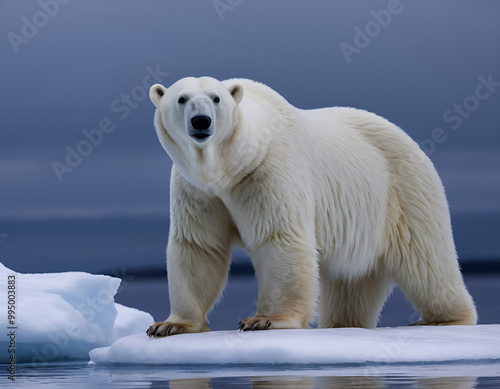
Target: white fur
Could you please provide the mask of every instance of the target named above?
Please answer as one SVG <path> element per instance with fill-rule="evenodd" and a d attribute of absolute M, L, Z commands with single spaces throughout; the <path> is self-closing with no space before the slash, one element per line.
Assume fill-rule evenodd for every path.
<path fill-rule="evenodd" d="M 340 107 L 309 110 L 296 109 L 268 86 L 246 79 L 217 80 L 205 77 L 182 79 L 167 89 L 159 85 L 151 87 L 150 96 L 156 106 L 155 127 L 161 143 L 174 162 L 171 179 L 171 223 L 167 256 L 170 296 L 172 311 L 166 323 L 185 323 L 191 331 L 206 331 L 206 315 L 224 288 L 230 261 L 230 249 L 236 245 L 243 246 L 251 254 L 259 283 L 258 309 L 252 322 L 255 328 L 304 328 L 312 320 L 316 301 L 319 297 L 319 326 L 324 327 L 353 326 L 374 327 L 386 297 L 396 282 L 423 316 L 423 324 L 476 324 L 476 314 L 473 302 L 464 285 L 458 265 L 451 229 L 448 207 L 441 182 L 431 162 L 412 140 L 397 126 L 374 114 L 360 110 Z M 202 143 L 188 136 L 189 118 L 201 113 L 212 117 L 213 135 Z M 181 106 L 177 101 L 180 95 L 189 95 L 189 100 Z M 214 94 L 220 97 L 220 103 L 213 102 Z"/>

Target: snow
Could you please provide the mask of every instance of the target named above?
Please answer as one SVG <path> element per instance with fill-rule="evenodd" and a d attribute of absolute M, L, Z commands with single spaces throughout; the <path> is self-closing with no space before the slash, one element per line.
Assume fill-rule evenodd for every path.
<path fill-rule="evenodd" d="M 365 366 L 433 363 L 462 363 L 492 361 L 500 362 L 500 325 L 424 327 L 406 327 L 367 329 L 353 328 L 296 330 L 277 330 L 250 332 L 224 331 L 178 335 L 157 339 L 146 337 L 145 330 L 154 320 L 150 314 L 115 303 L 114 298 L 120 285 L 119 278 L 78 272 L 39 274 L 21 274 L 13 271 L 0 264 L 0 290 L 9 291 L 9 275 L 14 275 L 16 304 L 14 324 L 9 323 L 6 293 L 0 301 L 0 325 L 6 332 L 15 331 L 16 362 L 27 362 L 38 366 L 70 359 L 86 360 L 96 364 L 178 365 L 191 366 L 200 365 L 267 366 L 287 364 L 342 366 Z M 0 363 L 9 362 L 9 335 L 0 338 Z"/>
<path fill-rule="evenodd" d="M 9 323 L 7 312 L 7 296 L 2 292 L 3 297 L 0 302 L 0 327 L 15 332 L 16 354 L 16 362 L 29 362 L 39 364 L 70 359 L 88 359 L 88 353 L 91 349 L 109 345 L 118 338 L 134 334 L 143 333 L 154 320 L 150 314 L 115 303 L 114 297 L 120 285 L 120 279 L 108 276 L 76 272 L 37 274 L 23 274 L 14 272 L 0 263 L 0 290 L 8 291 L 8 275 L 15 275 L 15 314 L 14 323 Z M 4 336 L 0 338 L 0 363 L 5 363 L 13 353 L 8 353 L 9 337 Z"/>
<path fill-rule="evenodd" d="M 128 336 L 117 340 L 111 346 L 95 349 L 90 352 L 91 362 L 98 364 L 171 364 L 175 365 L 222 364 L 238 365 L 259 364 L 303 364 L 312 365 L 323 364 L 334 365 L 357 364 L 442 363 L 466 361 L 500 360 L 500 325 L 479 325 L 477 326 L 428 326 L 367 329 L 353 328 L 294 330 L 277 330 L 250 332 L 226 331 L 178 335 L 157 339 L 149 338 L 144 334 Z"/>

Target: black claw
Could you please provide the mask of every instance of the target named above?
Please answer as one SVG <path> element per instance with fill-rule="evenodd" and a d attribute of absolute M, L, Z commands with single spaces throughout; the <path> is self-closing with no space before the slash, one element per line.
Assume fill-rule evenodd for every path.
<path fill-rule="evenodd" d="M 172 328 L 172 326 L 168 326 L 166 333 L 166 336 L 169 336 L 171 332 Z"/>
<path fill-rule="evenodd" d="M 270 328 L 272 323 L 270 322 L 272 321 L 268 321 L 266 324 L 266 330 Z"/>

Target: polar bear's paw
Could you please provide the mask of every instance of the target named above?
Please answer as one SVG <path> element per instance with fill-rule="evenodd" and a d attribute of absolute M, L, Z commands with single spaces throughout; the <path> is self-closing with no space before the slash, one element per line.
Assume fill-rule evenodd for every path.
<path fill-rule="evenodd" d="M 252 316 L 254 317 L 249 317 L 239 322 L 238 330 L 243 331 L 268 330 L 272 328 L 272 321 L 267 317 L 260 317 Z"/>
<path fill-rule="evenodd" d="M 307 328 L 297 323 L 297 321 L 290 317 L 282 315 L 273 315 L 267 316 L 258 315 L 249 317 L 239 322 L 238 330 L 243 331 L 255 331 L 259 330 L 280 329 L 292 329 Z"/>
<path fill-rule="evenodd" d="M 165 321 L 167 322 L 157 322 L 150 326 L 146 333 L 150 337 L 156 338 L 169 336 L 178 334 L 208 331 L 208 327 L 206 330 L 198 331 L 195 330 L 194 326 L 186 323 L 179 323 L 171 322 Z"/>

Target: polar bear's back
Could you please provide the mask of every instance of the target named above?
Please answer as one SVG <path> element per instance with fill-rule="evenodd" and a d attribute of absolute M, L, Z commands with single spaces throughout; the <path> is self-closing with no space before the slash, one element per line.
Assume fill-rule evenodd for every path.
<path fill-rule="evenodd" d="M 290 125 L 285 129 L 291 133 L 296 132 L 301 136 L 309 137 L 314 136 L 318 143 L 323 144 L 322 135 L 333 136 L 344 130 L 341 137 L 353 138 L 358 137 L 360 142 L 369 144 L 384 152 L 387 157 L 391 158 L 388 152 L 392 150 L 401 150 L 402 146 L 405 154 L 409 151 L 416 153 L 420 152 L 418 145 L 403 131 L 398 127 L 382 117 L 364 110 L 346 107 L 334 107 L 306 110 L 300 109 L 289 103 L 286 99 L 273 89 L 262 83 L 248 79 L 240 78 L 235 78 L 222 81 L 227 86 L 238 83 L 244 87 L 244 96 L 242 106 L 249 104 L 249 100 L 259 105 L 276 116 L 280 114 L 282 123 L 288 120 L 306 120 L 302 125 Z M 270 123 L 263 123 L 264 126 Z"/>
<path fill-rule="evenodd" d="M 271 144 L 266 161 L 269 166 L 266 170 L 276 172 L 276 166 L 284 166 L 290 174 L 280 168 L 279 173 L 289 187 L 296 187 L 298 183 L 304 187 L 315 188 L 317 222 L 316 233 L 320 247 L 337 258 L 357 258 L 356 262 L 335 264 L 336 272 L 353 274 L 359 274 L 371 266 L 381 254 L 400 258 L 403 251 L 409 253 L 412 236 L 432 235 L 444 242 L 448 252 L 454 252 L 447 202 L 441 182 L 432 163 L 415 142 L 400 128 L 378 115 L 359 109 L 338 107 L 304 110 L 295 107 L 289 103 L 277 92 L 263 84 L 248 79 L 233 79 L 225 81 L 228 85 L 237 82 L 242 85 L 245 92 L 241 105 L 252 125 L 271 128 Z M 397 249 L 397 256 L 387 252 L 391 249 Z M 442 257 L 451 258 L 449 254 L 443 253 Z"/>

